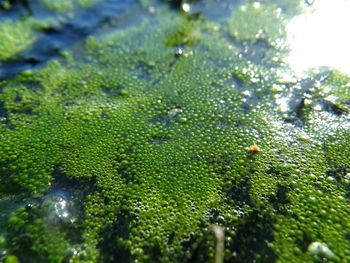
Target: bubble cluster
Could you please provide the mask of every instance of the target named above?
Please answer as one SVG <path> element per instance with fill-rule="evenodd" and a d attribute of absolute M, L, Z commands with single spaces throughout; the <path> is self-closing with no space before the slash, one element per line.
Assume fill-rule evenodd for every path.
<path fill-rule="evenodd" d="M 64 59 L 50 61 L 40 69 L 24 72 L 1 83 L 0 104 L 1 125 L 0 130 L 0 192 L 6 195 L 22 195 L 32 201 L 31 205 L 17 208 L 8 216 L 0 251 L 6 251 L 6 258 L 14 257 L 35 262 L 58 262 L 73 260 L 80 262 L 154 262 L 184 262 L 191 259 L 212 261 L 215 256 L 214 237 L 208 233 L 213 225 L 219 225 L 225 232 L 225 261 L 250 261 L 313 262 L 314 257 L 327 255 L 345 262 L 350 258 L 349 242 L 346 238 L 350 230 L 349 209 L 349 131 L 340 125 L 347 117 L 347 113 L 321 112 L 301 105 L 299 114 L 284 112 L 277 106 L 276 97 L 288 94 L 297 101 L 300 95 L 292 82 L 279 83 L 278 65 L 256 63 L 252 57 L 240 55 L 240 45 L 227 38 L 228 33 L 243 41 L 250 41 L 250 37 L 266 38 L 270 45 L 274 45 L 283 32 L 266 23 L 263 34 L 256 36 L 255 19 L 250 27 L 254 32 L 245 32 L 237 21 L 248 12 L 267 19 L 270 9 L 256 3 L 239 9 L 228 22 L 230 28 L 220 27 L 218 23 L 180 13 L 160 11 L 136 26 L 88 37 L 84 43 L 83 55 L 67 52 Z M 348 85 L 349 79 L 335 71 L 329 77 L 319 81 L 319 89 L 307 91 L 312 101 L 321 101 L 331 93 L 341 94 L 341 105 L 348 110 L 349 94 L 336 87 Z M 282 11 L 272 11 L 272 22 L 284 15 Z M 321 92 L 323 86 L 331 87 L 326 96 Z M 248 150 L 255 145 L 257 150 Z"/>

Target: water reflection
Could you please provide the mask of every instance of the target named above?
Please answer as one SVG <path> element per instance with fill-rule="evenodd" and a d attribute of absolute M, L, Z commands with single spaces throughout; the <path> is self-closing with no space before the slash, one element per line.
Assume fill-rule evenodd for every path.
<path fill-rule="evenodd" d="M 348 32 L 348 26 L 350 23 L 350 0 L 317 0 L 307 8 L 307 12 L 292 19 L 287 27 L 288 37 L 291 50 L 289 55 L 285 61 L 295 70 L 296 74 L 300 75 L 308 69 L 326 66 L 338 69 L 350 75 L 350 38 Z"/>
<path fill-rule="evenodd" d="M 62 191 L 63 192 L 57 192 L 47 196 L 45 198 L 42 205 L 45 210 L 46 210 L 47 218 L 47 222 L 55 224 L 60 224 L 60 222 L 73 223 L 75 222 L 75 217 L 73 216 L 72 209 L 72 205 L 69 199 L 69 194 Z"/>

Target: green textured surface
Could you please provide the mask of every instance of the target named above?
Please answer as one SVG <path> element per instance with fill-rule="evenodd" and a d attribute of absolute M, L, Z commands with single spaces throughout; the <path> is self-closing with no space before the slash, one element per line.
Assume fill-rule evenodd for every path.
<path fill-rule="evenodd" d="M 41 0 L 42 3 L 50 10 L 61 13 L 70 12 L 76 7 L 87 8 L 92 6 L 98 2 L 98 0 L 58 0 L 60 1 Z"/>
<path fill-rule="evenodd" d="M 28 47 L 34 42 L 36 38 L 35 29 L 35 25 L 32 20 L 29 19 L 22 22 L 18 21 L 15 22 L 11 20 L 7 19 L 8 20 L 0 20 L 0 37 L 1 41 L 0 50 L 0 63 L 4 60 L 9 59 L 21 51 L 22 51 Z"/>
<path fill-rule="evenodd" d="M 284 40 L 285 31 L 284 20 L 280 10 L 278 10 L 274 4 L 259 4 L 258 2 L 254 2 L 254 3 L 241 6 L 233 15 L 231 21 L 229 21 L 230 33 L 231 35 L 239 40 L 248 41 L 255 41 L 258 39 L 262 39 L 270 44 L 270 45 L 277 46 L 279 41 Z"/>
<path fill-rule="evenodd" d="M 25 71 L 0 83 L 0 194 L 0 205 L 7 213 L 0 218 L 0 224 L 5 230 L 0 232 L 0 251 L 6 251 L 5 262 L 167 262 L 213 262 L 215 254 L 215 240 L 206 232 L 215 223 L 225 230 L 225 261 L 231 262 L 350 262 L 349 238 L 350 234 L 349 204 L 350 188 L 349 78 L 338 71 L 325 70 L 299 81 L 309 100 L 303 103 L 295 83 L 283 80 L 279 73 L 280 53 L 274 42 L 283 36 L 278 20 L 290 16 L 289 12 L 271 15 L 276 6 L 267 2 L 256 9 L 252 6 L 237 8 L 224 24 L 159 8 L 155 15 L 147 15 L 139 25 L 88 37 L 77 52 L 65 52 L 65 59 L 54 59 L 39 69 Z M 251 45 L 259 40 L 270 44 L 262 47 L 263 60 L 239 54 L 241 45 Z M 289 95 L 299 105 L 294 112 L 281 112 L 275 98 Z M 335 256 L 313 255 L 307 248 L 313 242 L 325 243 Z M 249 153 L 246 148 L 255 143 L 262 149 L 258 154 Z M 241 10 L 248 10 L 255 19 L 244 25 L 246 13 Z M 261 24 L 265 34 L 256 34 Z"/>

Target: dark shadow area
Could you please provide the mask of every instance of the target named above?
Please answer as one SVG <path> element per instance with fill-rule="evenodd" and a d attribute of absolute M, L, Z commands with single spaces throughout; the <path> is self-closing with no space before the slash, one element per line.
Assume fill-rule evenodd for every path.
<path fill-rule="evenodd" d="M 302 238 L 298 238 L 296 241 L 296 244 L 304 253 L 307 252 L 308 246 L 309 246 L 312 241 L 313 243 L 313 238 L 307 233 L 303 231 L 303 235 Z"/>
<path fill-rule="evenodd" d="M 276 213 L 281 214 L 285 216 L 289 216 L 288 212 L 287 211 L 286 206 L 291 203 L 291 202 L 288 197 L 288 192 L 290 192 L 292 188 L 291 187 L 290 185 L 286 185 L 280 184 L 278 185 L 277 186 L 277 190 L 275 194 L 271 196 L 270 196 L 269 200 L 273 208 L 275 209 Z"/>
<path fill-rule="evenodd" d="M 230 189 L 226 191 L 230 199 L 231 200 L 235 203 L 242 205 L 247 204 L 245 205 L 253 206 L 253 202 L 250 196 L 251 188 L 251 184 L 248 177 L 247 179 L 246 176 L 242 181 L 238 182 Z"/>
<path fill-rule="evenodd" d="M 32 11 L 29 0 L 11 0 L 5 1 L 7 0 L 1 0 L 0 3 L 0 14 L 7 16 L 15 15 L 24 16 L 28 16 L 32 15 Z"/>
<path fill-rule="evenodd" d="M 177 262 L 194 263 L 198 263 L 213 262 L 214 254 L 213 248 L 215 247 L 215 241 L 214 237 L 211 236 L 206 233 L 205 235 L 200 238 L 197 242 L 196 241 L 192 247 L 191 254 L 191 256 L 185 261 L 179 261 Z"/>
<path fill-rule="evenodd" d="M 269 247 L 268 243 L 274 241 L 273 233 L 273 229 L 274 219 L 269 215 L 260 211 L 254 210 L 242 219 L 242 223 L 238 225 L 236 235 L 233 242 L 235 254 L 232 259 L 232 262 L 255 262 L 255 261 L 268 263 L 275 262 L 277 258 L 273 250 Z"/>
<path fill-rule="evenodd" d="M 106 228 L 102 230 L 101 234 L 102 240 L 97 247 L 101 250 L 101 255 L 98 262 L 104 263 L 125 262 L 131 262 L 131 256 L 129 247 L 126 245 L 126 241 L 129 237 L 129 225 L 132 219 L 132 216 L 128 210 L 122 210 L 117 213 L 116 220 L 112 226 L 106 226 Z"/>
<path fill-rule="evenodd" d="M 335 179 L 337 183 L 342 183 L 347 174 L 350 172 L 350 167 L 344 166 L 346 165 L 339 164 L 338 165 L 331 168 L 326 171 L 326 177 L 331 177 Z"/>

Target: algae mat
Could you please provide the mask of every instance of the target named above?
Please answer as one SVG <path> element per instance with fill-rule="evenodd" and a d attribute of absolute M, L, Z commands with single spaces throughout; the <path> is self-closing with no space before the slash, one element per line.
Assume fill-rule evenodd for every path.
<path fill-rule="evenodd" d="M 311 7 L 303 1 L 159 1 L 40 0 L 31 2 L 25 1 L 0 1 L 0 197 L 0 262 L 318 262 L 350 262 L 350 132 L 349 128 L 350 78 L 338 70 L 326 67 L 312 69 L 298 78 L 284 61 L 288 53 L 286 26 L 291 19 Z"/>

